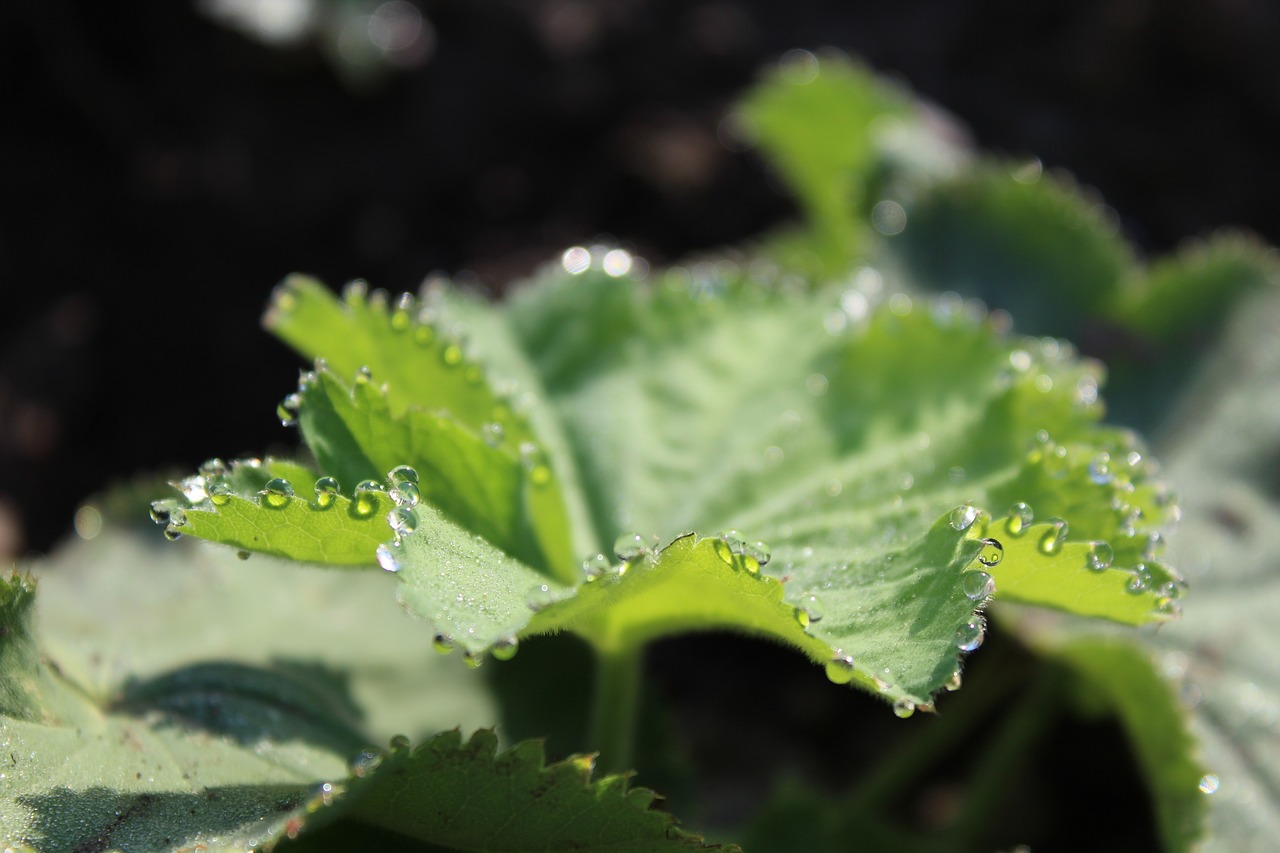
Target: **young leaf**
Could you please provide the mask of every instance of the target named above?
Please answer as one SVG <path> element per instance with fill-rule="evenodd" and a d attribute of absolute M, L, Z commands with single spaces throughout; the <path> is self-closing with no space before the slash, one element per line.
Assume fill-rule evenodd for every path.
<path fill-rule="evenodd" d="M 737 846 L 704 845 L 701 838 L 681 830 L 668 814 L 651 808 L 656 796 L 646 789 L 629 787 L 625 776 L 608 776 L 592 781 L 593 759 L 583 755 L 545 765 L 541 743 L 526 740 L 505 753 L 497 752 L 498 740 L 493 731 L 479 730 L 465 744 L 457 730 L 439 734 L 411 751 L 404 743 L 380 757 L 372 757 L 329 813 L 316 814 L 317 821 L 348 820 L 389 830 L 402 837 L 446 848 L 484 853 L 523 850 L 623 851 L 738 850 Z M 322 823 L 316 840 L 325 839 Z"/>

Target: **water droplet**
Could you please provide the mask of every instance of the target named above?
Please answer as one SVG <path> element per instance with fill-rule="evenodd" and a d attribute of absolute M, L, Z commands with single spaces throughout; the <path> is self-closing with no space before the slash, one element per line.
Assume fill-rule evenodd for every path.
<path fill-rule="evenodd" d="M 413 508 L 420 502 L 421 494 L 419 487 L 415 482 L 407 480 L 393 481 L 387 495 L 401 508 Z"/>
<path fill-rule="evenodd" d="M 198 473 L 209 481 L 225 478 L 228 472 L 227 464 L 219 458 L 214 457 L 207 460 L 199 466 Z"/>
<path fill-rule="evenodd" d="M 944 688 L 949 692 L 954 692 L 960 689 L 962 685 L 962 675 L 960 669 L 956 668 L 944 684 Z"/>
<path fill-rule="evenodd" d="M 978 517 L 979 513 L 979 509 L 969 504 L 965 504 L 955 508 L 952 512 L 950 518 L 950 523 L 953 528 L 958 531 L 964 531 L 969 529 Z"/>
<path fill-rule="evenodd" d="M 799 612 L 804 614 L 805 618 L 804 623 L 806 627 L 809 624 L 821 621 L 825 614 L 825 610 L 819 597 L 814 594 L 805 594 L 800 599 L 798 603 Z"/>
<path fill-rule="evenodd" d="M 293 487 L 288 481 L 282 478 L 273 478 L 266 483 L 263 489 L 259 492 L 260 504 L 275 509 L 281 509 L 287 506 L 294 495 Z"/>
<path fill-rule="evenodd" d="M 649 549 L 643 536 L 637 533 L 624 533 L 615 540 L 613 550 L 617 559 L 626 562 L 641 558 L 649 553 Z"/>
<path fill-rule="evenodd" d="M 1095 541 L 1090 543 L 1089 549 L 1086 559 L 1086 567 L 1092 571 L 1099 572 L 1106 570 L 1111 566 L 1114 558 L 1113 548 L 1106 542 L 1102 541 Z"/>
<path fill-rule="evenodd" d="M 402 734 L 397 734 L 390 739 L 389 745 L 390 751 L 402 751 L 411 748 L 411 742 L 409 738 Z"/>
<path fill-rule="evenodd" d="M 597 580 L 609 571 L 612 567 L 612 563 L 606 555 L 601 553 L 593 556 L 583 561 L 582 565 L 582 569 L 585 579 L 589 582 Z M 625 559 L 620 556 L 619 559 Z"/>
<path fill-rule="evenodd" d="M 525 596 L 525 602 L 527 607 L 532 611 L 537 612 L 551 605 L 555 601 L 550 587 L 546 584 L 532 586 L 527 592 Z"/>
<path fill-rule="evenodd" d="M 1033 522 L 1034 514 L 1031 507 L 1022 501 L 1014 504 L 1009 508 L 1006 529 L 1009 534 L 1016 537 L 1022 535 Z"/>
<path fill-rule="evenodd" d="M 902 698 L 895 701 L 893 705 L 893 711 L 896 716 L 903 719 L 911 717 L 915 713 L 916 707 L 913 700 Z"/>
<path fill-rule="evenodd" d="M 172 502 L 167 500 L 157 500 L 150 503 L 150 517 L 153 522 L 159 525 L 168 524 L 174 506 Z"/>
<path fill-rule="evenodd" d="M 729 545 L 725 542 L 723 538 L 718 538 L 712 541 L 712 548 L 716 555 L 725 563 L 729 565 L 733 564 L 734 555 Z"/>
<path fill-rule="evenodd" d="M 323 509 L 330 507 L 334 502 L 340 490 L 339 483 L 335 478 L 326 476 L 317 479 L 314 485 L 317 506 Z"/>
<path fill-rule="evenodd" d="M 984 571 L 967 572 L 962 579 L 962 588 L 966 597 L 973 601 L 984 601 L 995 593 L 995 582 L 991 575 Z"/>
<path fill-rule="evenodd" d="M 1147 535 L 1147 541 L 1143 549 L 1141 557 L 1142 561 L 1154 561 L 1163 551 L 1165 546 L 1165 542 L 1162 535 L 1159 531 L 1153 531 Z"/>
<path fill-rule="evenodd" d="M 478 669 L 483 665 L 484 659 L 483 654 L 477 654 L 469 651 L 464 653 L 463 660 L 467 667 L 473 669 Z"/>
<path fill-rule="evenodd" d="M 411 534 L 416 530 L 418 523 L 418 516 L 414 509 L 406 506 L 397 506 L 388 513 L 387 520 L 396 537 Z"/>
<path fill-rule="evenodd" d="M 576 246 L 568 249 L 562 255 L 561 262 L 563 269 L 571 275 L 578 275 L 587 271 L 591 264 L 591 252 L 584 247 Z"/>
<path fill-rule="evenodd" d="M 1218 791 L 1220 787 L 1220 778 L 1215 774 L 1206 774 L 1199 779 L 1198 789 L 1202 794 L 1211 795 Z"/>
<path fill-rule="evenodd" d="M 1107 485 L 1115 478 L 1111 468 L 1109 453 L 1103 452 L 1090 461 L 1088 468 L 1088 475 L 1090 480 L 1097 485 Z"/>
<path fill-rule="evenodd" d="M 444 347 L 441 353 L 441 359 L 444 365 L 451 367 L 456 366 L 462 362 L 463 358 L 463 352 L 460 346 L 454 342 Z"/>
<path fill-rule="evenodd" d="M 361 778 L 375 771 L 381 763 L 382 759 L 381 754 L 366 749 L 352 758 L 348 765 L 349 771 L 354 777 Z"/>
<path fill-rule="evenodd" d="M 1039 543 L 1039 550 L 1046 555 L 1053 555 L 1057 553 L 1065 542 L 1069 526 L 1065 520 L 1057 517 L 1048 519 L 1049 528 L 1042 536 Z"/>
<path fill-rule="evenodd" d="M 401 465 L 392 469 L 387 475 L 388 482 L 394 484 L 402 482 L 419 483 L 419 476 L 416 469 L 408 465 Z M 374 483 L 373 488 L 381 488 L 373 481 L 364 481 L 364 483 Z"/>
<path fill-rule="evenodd" d="M 855 673 L 854 661 L 852 657 L 844 654 L 842 650 L 836 650 L 835 656 L 825 665 L 825 674 L 832 683 L 839 684 L 846 684 L 853 680 Z"/>
<path fill-rule="evenodd" d="M 296 393 L 291 393 L 284 398 L 277 408 L 277 415 L 281 421 L 282 426 L 289 427 L 296 425 L 299 411 L 302 404 L 302 399 L 300 395 Z"/>
<path fill-rule="evenodd" d="M 171 523 L 164 529 L 163 534 L 170 541 L 177 541 L 182 535 L 179 526 Z"/>
<path fill-rule="evenodd" d="M 371 368 L 367 365 L 362 365 L 357 370 L 355 377 L 356 383 L 366 384 L 372 381 L 372 373 Z"/>
<path fill-rule="evenodd" d="M 237 558 L 243 561 L 250 559 L 252 553 L 247 550 L 238 550 L 236 553 Z"/>
<path fill-rule="evenodd" d="M 454 650 L 454 644 L 453 639 L 444 634 L 438 633 L 433 637 L 433 648 L 435 652 L 441 655 L 448 655 Z"/>
<path fill-rule="evenodd" d="M 495 659 L 501 661 L 507 661 L 513 659 L 518 650 L 518 639 L 514 636 L 510 636 L 500 640 L 491 647 L 490 652 Z"/>
<path fill-rule="evenodd" d="M 965 652 L 972 652 L 981 646 L 985 638 L 985 620 L 980 616 L 974 616 L 964 625 L 959 628 L 956 633 L 956 645 L 959 650 Z"/>
<path fill-rule="evenodd" d="M 992 538 L 985 538 L 981 540 L 981 548 L 978 554 L 977 558 L 980 563 L 989 567 L 993 567 L 999 564 L 1003 560 L 1004 549 L 1003 545 L 999 540 Z"/>
<path fill-rule="evenodd" d="M 435 338 L 435 331 L 430 325 L 419 325 L 414 332 L 414 339 L 417 344 L 424 346 L 431 344 Z"/>
<path fill-rule="evenodd" d="M 490 447 L 497 447 L 502 443 L 504 436 L 504 428 L 500 423 L 494 422 L 483 424 L 482 430 L 482 434 L 485 441 Z"/>
<path fill-rule="evenodd" d="M 375 554 L 376 559 L 380 567 L 388 572 L 394 573 L 399 572 L 402 566 L 397 556 L 390 545 L 384 543 L 379 545 L 376 549 Z"/>
<path fill-rule="evenodd" d="M 1126 583 L 1126 589 L 1129 593 L 1136 594 L 1142 593 L 1149 589 L 1152 579 L 1149 569 L 1144 564 L 1138 563 L 1133 569 Z"/>
<path fill-rule="evenodd" d="M 208 496 L 206 478 L 200 475 L 196 475 L 185 478 L 181 482 L 174 484 L 190 504 L 197 504 L 205 500 Z"/>
<path fill-rule="evenodd" d="M 744 556 L 751 558 L 760 566 L 768 564 L 771 558 L 771 549 L 769 545 L 762 541 L 757 541 L 745 545 L 743 550 Z"/>

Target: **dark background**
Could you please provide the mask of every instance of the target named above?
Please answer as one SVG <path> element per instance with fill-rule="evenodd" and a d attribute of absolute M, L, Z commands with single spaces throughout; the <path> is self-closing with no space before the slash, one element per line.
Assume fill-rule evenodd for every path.
<path fill-rule="evenodd" d="M 275 404 L 294 384 L 298 362 L 257 327 L 270 287 L 290 270 L 311 272 L 336 285 L 356 276 L 393 291 L 413 290 L 430 271 L 472 271 L 482 283 L 498 287 L 572 244 L 610 233 L 658 264 L 751 235 L 789 215 L 789 202 L 771 186 L 755 155 L 731 152 L 716 139 L 716 122 L 761 66 L 791 47 L 840 46 L 959 116 L 982 147 L 1066 168 L 1101 191 L 1143 251 L 1157 252 L 1222 225 L 1245 225 L 1273 243 L 1279 238 L 1280 12 L 1269 3 L 1133 0 L 1060 4 L 926 0 L 863 3 L 591 0 L 445 0 L 419 3 L 431 34 L 392 65 L 363 74 L 331 58 L 332 39 L 317 35 L 286 47 L 267 46 L 198 12 L 194 2 L 139 0 L 127 4 L 11 0 L 0 7 L 0 556 L 44 551 L 69 530 L 74 509 L 87 495 L 139 470 L 190 470 L 207 456 L 257 453 L 294 440 L 274 419 Z"/>

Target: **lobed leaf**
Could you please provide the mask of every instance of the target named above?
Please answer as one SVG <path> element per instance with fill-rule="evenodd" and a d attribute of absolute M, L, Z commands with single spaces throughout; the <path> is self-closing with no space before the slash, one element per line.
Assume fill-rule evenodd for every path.
<path fill-rule="evenodd" d="M 736 846 L 705 845 L 700 837 L 681 830 L 670 815 L 651 808 L 656 797 L 650 790 L 629 787 L 626 776 L 608 776 L 592 781 L 593 758 L 580 756 L 546 765 L 541 743 L 527 740 L 499 754 L 497 736 L 490 730 L 479 730 L 465 744 L 458 730 L 441 733 L 411 751 L 406 744 L 394 744 L 389 752 L 368 759 L 367 769 L 350 783 L 344 797 L 334 802 L 332 815 L 322 812 L 315 817 L 321 821 L 340 819 L 390 830 L 400 837 L 452 849 L 489 853 L 530 850 L 618 851 L 737 850 Z M 326 838 L 322 828 L 316 840 Z"/>

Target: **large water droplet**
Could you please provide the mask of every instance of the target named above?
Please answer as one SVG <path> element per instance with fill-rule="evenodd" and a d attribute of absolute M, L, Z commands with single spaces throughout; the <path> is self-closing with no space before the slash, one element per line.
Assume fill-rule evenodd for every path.
<path fill-rule="evenodd" d="M 962 588 L 965 596 L 972 601 L 983 601 L 990 597 L 995 591 L 995 582 L 991 575 L 984 571 L 967 572 L 963 577 Z"/>
<path fill-rule="evenodd" d="M 289 427 L 296 425 L 298 414 L 302 404 L 302 397 L 297 393 L 291 393 L 284 398 L 277 408 L 277 415 L 281 421 L 282 426 Z"/>
<path fill-rule="evenodd" d="M 226 482 L 216 482 L 208 485 L 208 496 L 210 501 L 216 506 L 225 506 L 230 502 L 233 492 L 232 488 Z"/>
<path fill-rule="evenodd" d="M 999 564 L 1003 560 L 1004 549 L 1003 545 L 999 540 L 992 538 L 985 538 L 981 540 L 981 548 L 978 554 L 977 558 L 980 563 L 989 567 L 993 567 Z"/>
<path fill-rule="evenodd" d="M 1095 541 L 1090 543 L 1089 550 L 1086 557 L 1086 567 L 1092 571 L 1099 572 L 1106 570 L 1111 566 L 1114 558 L 1113 548 L 1106 542 L 1102 541 Z"/>
<path fill-rule="evenodd" d="M 490 422 L 482 425 L 482 434 L 485 441 L 490 447 L 498 447 L 502 442 L 505 434 L 502 424 L 495 422 Z"/>
<path fill-rule="evenodd" d="M 340 490 L 339 482 L 334 477 L 321 477 L 315 482 L 314 489 L 316 497 L 316 504 L 322 509 L 332 506 Z"/>
<path fill-rule="evenodd" d="M 595 581 L 605 575 L 612 567 L 612 563 L 606 555 L 601 553 L 588 558 L 582 562 L 582 570 L 586 581 L 589 582 Z"/>
<path fill-rule="evenodd" d="M 944 687 L 948 692 L 954 692 L 960 689 L 962 685 L 962 672 L 957 667 L 951 674 L 947 681 L 945 682 Z"/>
<path fill-rule="evenodd" d="M 293 487 L 288 480 L 281 478 L 273 478 L 266 483 L 263 489 L 259 492 L 260 504 L 275 509 L 282 509 L 287 506 L 294 495 Z"/>
<path fill-rule="evenodd" d="M 421 496 L 419 486 L 414 482 L 407 480 L 393 481 L 388 491 L 388 496 L 401 508 L 413 508 L 420 502 Z"/>
<path fill-rule="evenodd" d="M 815 594 L 809 594 L 802 595 L 798 603 L 798 613 L 803 615 L 802 626 L 805 627 L 809 624 L 821 621 L 825 614 L 823 605 L 819 597 Z"/>
<path fill-rule="evenodd" d="M 914 714 L 916 707 L 913 700 L 902 698 L 895 701 L 893 705 L 893 711 L 896 716 L 903 719 L 911 717 Z"/>
<path fill-rule="evenodd" d="M 406 750 L 411 747 L 411 742 L 409 738 L 402 734 L 397 734 L 390 739 L 389 744 L 390 751 L 396 752 Z"/>
<path fill-rule="evenodd" d="M 950 518 L 950 523 L 953 528 L 958 531 L 964 531 L 969 529 L 977 519 L 979 514 L 978 508 L 968 504 L 956 507 L 952 512 Z"/>
<path fill-rule="evenodd" d="M 649 553 L 648 545 L 644 537 L 638 533 L 624 533 L 615 540 L 613 548 L 615 556 L 619 560 L 626 562 L 640 558 Z"/>
<path fill-rule="evenodd" d="M 198 473 L 206 478 L 206 480 L 214 480 L 224 478 L 228 472 L 227 464 L 219 458 L 214 457 L 207 460 L 199 466 Z"/>
<path fill-rule="evenodd" d="M 351 506 L 352 513 L 359 518 L 367 518 L 378 508 L 378 502 L 376 494 L 382 490 L 381 484 L 373 480 L 365 480 L 357 484 Z"/>
<path fill-rule="evenodd" d="M 769 545 L 762 541 L 757 541 L 753 543 L 745 543 L 743 547 L 743 555 L 755 561 L 758 567 L 765 565 L 771 560 L 771 550 Z"/>
<path fill-rule="evenodd" d="M 518 639 L 514 636 L 510 636 L 496 642 L 491 648 L 490 652 L 495 659 L 501 661 L 507 661 L 512 659 L 516 654 L 518 650 Z"/>
<path fill-rule="evenodd" d="M 477 654 L 469 651 L 464 653 L 463 660 L 467 667 L 473 669 L 478 669 L 483 665 L 484 661 L 483 654 Z"/>
<path fill-rule="evenodd" d="M 208 496 L 206 478 L 200 475 L 196 475 L 185 478 L 175 485 L 190 504 L 197 504 L 205 500 Z"/>
<path fill-rule="evenodd" d="M 361 778 L 375 771 L 381 763 L 382 759 L 381 754 L 366 749 L 352 758 L 348 765 L 349 772 L 357 778 Z"/>
<path fill-rule="evenodd" d="M 1039 550 L 1046 555 L 1054 555 L 1059 551 L 1066 540 L 1068 529 L 1068 523 L 1064 520 L 1056 517 L 1048 519 L 1049 527 L 1042 536 L 1039 542 Z"/>
<path fill-rule="evenodd" d="M 1005 521 L 1005 528 L 1011 537 L 1019 537 L 1025 533 L 1036 516 L 1031 507 L 1020 501 L 1009 507 L 1009 520 Z"/>
<path fill-rule="evenodd" d="M 416 530 L 419 519 L 414 509 L 406 506 L 397 506 L 388 513 L 387 520 L 396 537 L 411 534 Z"/>
<path fill-rule="evenodd" d="M 1144 592 L 1150 588 L 1152 580 L 1152 576 L 1149 569 L 1143 564 L 1139 563 L 1133 569 L 1126 583 L 1126 590 L 1130 593 L 1135 594 L 1139 594 Z"/>
<path fill-rule="evenodd" d="M 1206 774 L 1199 780 L 1198 789 L 1202 794 L 1211 795 L 1217 792 L 1220 787 L 1220 778 L 1215 774 Z"/>
<path fill-rule="evenodd" d="M 416 469 L 408 465 L 401 465 L 392 469 L 387 475 L 388 482 L 394 484 L 402 482 L 408 482 L 416 484 L 419 482 L 419 476 Z M 364 481 L 367 483 L 372 481 Z"/>
<path fill-rule="evenodd" d="M 376 559 L 380 567 L 386 571 L 392 573 L 399 572 L 402 567 L 400 562 L 392 547 L 385 543 L 380 545 L 376 548 L 375 555 Z"/>
<path fill-rule="evenodd" d="M 173 506 L 172 501 L 162 500 L 157 500 L 150 503 L 150 517 L 153 522 L 159 525 L 168 524 L 170 519 Z"/>
<path fill-rule="evenodd" d="M 980 616 L 974 616 L 964 625 L 959 628 L 956 633 L 956 645 L 959 650 L 965 652 L 972 652 L 981 646 L 985 638 L 985 620 Z"/>
<path fill-rule="evenodd" d="M 526 606 L 532 611 L 537 612 L 549 606 L 555 601 L 550 586 L 546 584 L 532 586 L 526 593 L 525 598 Z"/>
<path fill-rule="evenodd" d="M 835 656 L 825 665 L 825 674 L 832 683 L 839 684 L 846 684 L 853 680 L 855 673 L 854 661 L 851 656 L 844 654 L 842 650 L 836 650 Z"/>
<path fill-rule="evenodd" d="M 441 655 L 448 655 L 454 650 L 454 643 L 452 639 L 446 635 L 438 633 L 433 637 L 433 648 L 435 652 Z"/>

